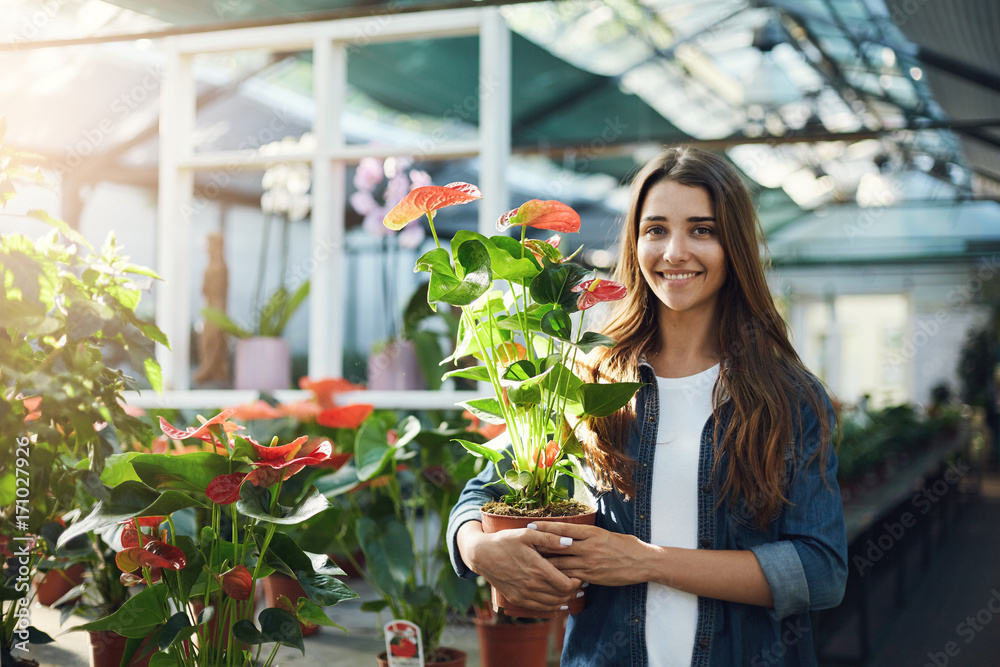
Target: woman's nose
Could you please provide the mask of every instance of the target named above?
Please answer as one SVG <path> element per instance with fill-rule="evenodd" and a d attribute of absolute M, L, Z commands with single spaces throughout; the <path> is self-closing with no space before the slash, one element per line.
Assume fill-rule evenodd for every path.
<path fill-rule="evenodd" d="M 677 264 L 682 263 L 690 258 L 690 253 L 687 241 L 681 234 L 671 234 L 666 241 L 666 245 L 664 249 L 664 259 L 671 264 Z"/>

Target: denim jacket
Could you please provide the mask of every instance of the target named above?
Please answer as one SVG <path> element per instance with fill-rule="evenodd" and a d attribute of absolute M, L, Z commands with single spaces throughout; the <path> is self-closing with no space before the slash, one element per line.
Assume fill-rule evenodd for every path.
<path fill-rule="evenodd" d="M 717 508 L 719 480 L 724 479 L 727 463 L 724 456 L 712 474 L 714 418 L 710 417 L 702 432 L 699 467 L 698 548 L 753 551 L 770 586 L 774 604 L 772 609 L 699 597 L 692 667 L 713 667 L 789 665 L 816 665 L 809 611 L 836 607 L 843 596 L 847 574 L 846 538 L 841 499 L 836 479 L 837 459 L 831 447 L 826 460 L 809 462 L 819 445 L 821 432 L 818 418 L 805 400 L 800 401 L 802 428 L 786 453 L 786 495 L 791 502 L 776 511 L 762 531 L 743 501 L 731 505 L 725 498 Z M 647 583 L 616 587 L 589 585 L 583 612 L 569 618 L 561 663 L 564 667 L 647 666 L 645 619 Z M 648 543 L 650 536 L 650 489 L 659 412 L 657 386 L 652 368 L 643 362 L 639 368 L 644 387 L 638 392 L 636 426 L 631 435 L 628 452 L 636 462 L 634 478 L 636 493 L 628 501 L 615 489 L 597 496 L 596 526 L 612 531 L 631 534 Z M 456 541 L 458 528 L 468 520 L 478 520 L 481 503 L 499 498 L 503 494 L 492 463 L 467 484 L 449 518 L 448 546 L 455 571 L 464 578 L 475 577 L 459 556 Z M 724 403 L 720 413 L 721 429 L 727 428 L 730 416 Z M 830 424 L 834 417 L 829 406 Z"/>

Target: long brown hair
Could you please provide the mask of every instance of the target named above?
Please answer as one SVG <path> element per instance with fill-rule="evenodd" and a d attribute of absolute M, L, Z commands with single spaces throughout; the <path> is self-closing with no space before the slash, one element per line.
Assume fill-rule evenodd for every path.
<path fill-rule="evenodd" d="M 627 296 L 613 305 L 602 331 L 619 342 L 614 349 L 598 348 L 587 358 L 584 371 L 595 381 L 638 381 L 638 361 L 660 344 L 656 300 L 640 271 L 637 249 L 639 220 L 647 194 L 655 184 L 666 181 L 706 190 L 713 204 L 717 233 L 726 258 L 727 277 L 717 299 L 718 347 L 722 356 L 721 370 L 714 390 L 715 462 L 728 455 L 729 463 L 718 497 L 744 501 L 762 526 L 778 507 L 788 502 L 784 487 L 786 449 L 800 431 L 799 397 L 803 395 L 821 422 L 821 444 L 814 457 L 823 460 L 830 444 L 830 427 L 825 399 L 817 380 L 807 371 L 789 341 L 786 325 L 776 308 L 766 282 L 760 254 L 764 239 L 750 194 L 736 170 L 720 156 L 689 147 L 670 148 L 647 164 L 633 180 L 629 208 L 621 228 L 614 279 L 627 287 Z M 581 433 L 588 460 L 603 488 L 613 486 L 627 496 L 633 495 L 632 461 L 626 450 L 630 430 L 635 428 L 635 401 L 608 418 L 587 420 Z M 720 441 L 718 425 L 722 408 L 732 412 L 729 425 Z"/>

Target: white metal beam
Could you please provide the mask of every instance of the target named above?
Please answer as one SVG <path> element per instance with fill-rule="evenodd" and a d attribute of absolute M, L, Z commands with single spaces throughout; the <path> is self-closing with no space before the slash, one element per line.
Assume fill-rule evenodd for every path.
<path fill-rule="evenodd" d="M 505 174 L 510 157 L 511 87 L 511 45 L 510 32 L 497 8 L 483 8 L 483 19 L 480 35 L 478 92 L 479 96 L 479 136 L 481 145 L 479 186 L 484 198 L 479 204 L 479 232 L 488 236 L 495 233 L 495 221 L 509 209 L 509 194 Z"/>

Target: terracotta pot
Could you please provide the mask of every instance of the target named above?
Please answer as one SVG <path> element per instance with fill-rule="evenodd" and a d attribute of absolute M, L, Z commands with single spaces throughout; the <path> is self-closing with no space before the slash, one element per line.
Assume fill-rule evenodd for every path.
<path fill-rule="evenodd" d="M 368 362 L 368 389 L 373 390 L 422 390 L 427 388 L 419 364 L 414 344 L 410 341 L 395 340 L 388 343 L 385 348 L 376 354 L 370 356 Z"/>
<path fill-rule="evenodd" d="M 425 667 L 465 667 L 467 658 L 466 654 L 462 651 L 450 648 L 438 648 L 439 653 L 446 655 L 447 659 L 443 661 L 435 662 L 427 662 L 425 658 Z M 377 655 L 377 663 L 378 667 L 388 667 L 387 655 L 385 651 Z M 510 664 L 520 664 L 515 662 Z"/>
<path fill-rule="evenodd" d="M 43 606 L 50 606 L 56 602 L 73 588 L 82 583 L 86 569 L 83 564 L 77 563 L 65 569 L 53 569 L 46 572 L 43 578 L 37 583 L 35 599 Z"/>
<path fill-rule="evenodd" d="M 596 511 L 585 514 L 563 517 L 527 517 L 505 516 L 481 512 L 483 530 L 487 533 L 493 533 L 508 529 L 525 528 L 528 524 L 546 521 L 590 525 L 595 525 Z M 557 613 L 540 612 L 513 605 L 502 595 L 492 588 L 492 604 L 494 612 L 502 608 L 507 616 L 538 618 L 550 618 L 557 615 Z M 572 600 L 569 604 L 569 614 L 579 613 L 584 608 L 585 596 L 581 596 Z"/>
<path fill-rule="evenodd" d="M 559 663 L 564 644 L 568 616 L 568 612 L 563 612 L 554 618 L 552 624 L 552 649 L 551 653 L 554 657 L 556 663 Z"/>
<path fill-rule="evenodd" d="M 536 623 L 496 623 L 475 618 L 475 622 L 480 646 L 482 667 L 507 667 L 514 665 L 521 667 L 546 667 L 549 638 L 554 621 L 549 619 Z"/>
<path fill-rule="evenodd" d="M 89 632 L 91 648 L 90 667 L 119 667 L 123 658 L 128 639 L 112 631 L 98 631 L 96 632 Z M 140 659 L 131 661 L 128 667 L 148 667 L 152 653 Z M 146 647 L 145 642 L 135 654 L 142 655 Z"/>
<path fill-rule="evenodd" d="M 308 597 L 302 587 L 296 579 L 277 572 L 266 577 L 261 580 L 261 587 L 263 591 L 265 607 L 269 608 L 278 607 L 278 595 L 285 595 L 294 606 L 300 597 Z M 304 637 L 314 634 L 319 631 L 320 626 L 312 623 L 299 622 Z"/>
<path fill-rule="evenodd" d="M 234 362 L 234 389 L 248 390 L 270 391 L 288 389 L 291 383 L 291 356 L 288 342 L 282 338 L 270 337 L 256 337 L 237 341 Z"/>

